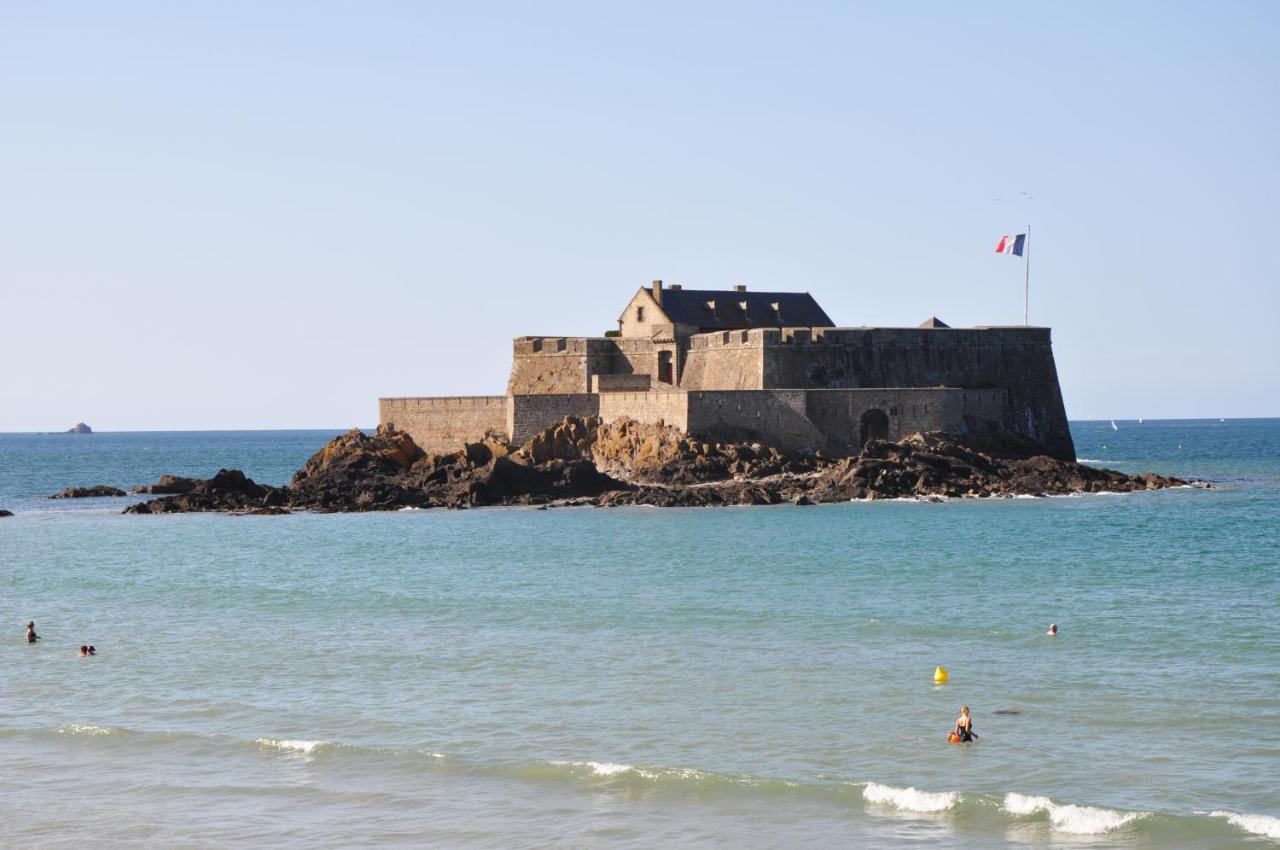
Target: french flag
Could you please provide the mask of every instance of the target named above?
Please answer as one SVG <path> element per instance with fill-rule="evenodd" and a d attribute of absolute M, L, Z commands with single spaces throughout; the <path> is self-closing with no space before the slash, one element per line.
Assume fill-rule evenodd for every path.
<path fill-rule="evenodd" d="M 1018 234 L 1016 235 L 1006 235 L 1001 237 L 996 247 L 996 253 L 1009 254 L 1019 256 L 1023 255 L 1026 234 Z"/>

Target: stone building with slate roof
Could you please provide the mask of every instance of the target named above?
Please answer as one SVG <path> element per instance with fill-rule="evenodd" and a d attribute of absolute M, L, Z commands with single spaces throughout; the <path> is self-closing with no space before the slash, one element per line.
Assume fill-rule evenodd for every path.
<path fill-rule="evenodd" d="M 762 443 L 793 452 L 855 453 L 870 438 L 897 439 L 915 431 L 1007 431 L 1029 438 L 1053 457 L 1075 459 L 1047 328 L 1021 326 L 952 328 L 934 316 L 916 328 L 838 327 L 809 293 L 750 291 L 743 285 L 724 290 L 691 290 L 656 282 L 635 292 L 618 319 L 618 331 L 602 337 L 519 337 L 514 340 L 512 368 L 505 395 L 431 398 L 409 397 L 379 399 L 380 422 L 405 430 L 427 451 L 452 451 L 493 431 L 518 444 L 569 415 L 668 423 L 708 440 Z"/>

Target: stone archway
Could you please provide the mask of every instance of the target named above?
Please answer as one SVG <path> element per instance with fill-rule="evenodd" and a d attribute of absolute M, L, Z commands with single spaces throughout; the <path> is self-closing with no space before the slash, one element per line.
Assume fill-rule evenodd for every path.
<path fill-rule="evenodd" d="M 889 436 L 889 423 L 888 418 L 884 411 L 877 408 L 871 408 L 863 413 L 860 420 L 860 430 L 861 446 L 872 440 L 887 440 Z"/>

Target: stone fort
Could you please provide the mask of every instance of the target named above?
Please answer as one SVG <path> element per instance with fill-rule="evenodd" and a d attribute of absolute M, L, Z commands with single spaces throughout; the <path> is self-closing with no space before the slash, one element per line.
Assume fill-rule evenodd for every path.
<path fill-rule="evenodd" d="M 995 430 L 1011 432 L 1033 441 L 1047 454 L 1060 459 L 1075 459 L 1047 328 L 1023 326 L 952 328 L 934 317 L 915 328 L 837 327 L 809 293 L 748 291 L 744 285 L 727 290 L 692 290 L 656 281 L 636 292 L 618 319 L 618 330 L 603 337 L 517 337 L 506 394 L 490 396 L 380 398 L 379 421 L 407 432 L 425 451 L 448 452 L 496 431 L 517 445 L 567 416 L 595 415 L 607 422 L 626 417 L 643 422 L 664 422 L 709 441 L 758 442 L 792 452 L 856 453 L 869 439 L 898 439 L 912 432 L 938 430 L 959 434 Z"/>

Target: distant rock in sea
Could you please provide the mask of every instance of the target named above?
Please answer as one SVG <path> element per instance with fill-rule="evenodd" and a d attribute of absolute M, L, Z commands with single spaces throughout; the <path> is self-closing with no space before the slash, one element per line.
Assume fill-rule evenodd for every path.
<path fill-rule="evenodd" d="M 0 509 L 0 518 L 6 517 L 10 517 L 14 515 L 11 511 Z"/>
<path fill-rule="evenodd" d="M 89 487 L 69 487 L 58 493 L 49 497 L 51 499 L 85 498 L 104 497 L 118 497 L 128 495 L 125 491 L 110 485 L 96 485 Z"/>
<path fill-rule="evenodd" d="M 91 427 L 85 423 L 79 422 L 64 433 L 83 434 L 89 434 L 93 433 Z"/>

